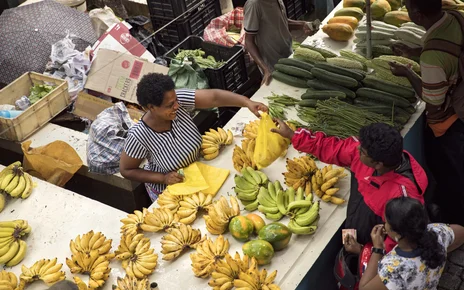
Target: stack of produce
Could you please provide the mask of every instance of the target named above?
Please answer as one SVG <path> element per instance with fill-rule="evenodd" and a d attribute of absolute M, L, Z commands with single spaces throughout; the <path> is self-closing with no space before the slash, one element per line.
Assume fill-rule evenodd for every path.
<path fill-rule="evenodd" d="M 406 77 L 400 77 L 393 75 L 391 71 L 390 66 L 387 62 L 397 62 L 405 64 L 414 66 L 416 72 L 417 70 L 416 65 L 419 65 L 413 61 L 403 57 L 393 56 L 385 56 L 381 57 L 372 59 L 374 60 L 369 61 L 367 65 L 374 70 L 375 75 L 380 79 L 389 81 L 394 83 L 398 85 L 410 88 L 412 87 L 409 81 Z"/>
<path fill-rule="evenodd" d="M 150 239 L 141 234 L 122 234 L 120 244 L 114 254 L 116 255 L 116 259 L 122 261 L 122 265 L 128 276 L 139 279 L 143 279 L 152 274 L 157 264 L 158 256 L 151 247 Z"/>
<path fill-rule="evenodd" d="M 179 222 L 186 224 L 190 224 L 194 222 L 197 217 L 197 213 L 203 210 L 206 210 L 209 205 L 211 205 L 213 197 L 212 195 L 200 192 L 188 196 L 184 196 L 183 200 L 179 202 L 180 206 L 176 213 L 179 218 Z"/>
<path fill-rule="evenodd" d="M 208 215 L 204 215 L 203 217 L 205 220 L 207 229 L 211 234 L 218 235 L 223 234 L 228 228 L 230 220 L 234 217 L 240 215 L 240 208 L 238 202 L 236 198 L 232 196 L 230 198 L 230 204 L 223 195 L 219 200 L 210 205 L 208 209 Z"/>
<path fill-rule="evenodd" d="M 386 13 L 392 11 L 390 4 L 387 0 L 375 0 L 371 5 L 371 15 L 372 19 L 377 20 L 382 20 Z"/>
<path fill-rule="evenodd" d="M 17 289 L 24 289 L 27 283 L 32 283 L 35 281 L 41 280 L 46 283 L 49 287 L 56 283 L 65 279 L 65 272 L 61 270 L 63 264 L 57 264 L 57 258 L 51 259 L 43 259 L 36 262 L 30 267 L 23 265 L 21 266 L 20 282 Z"/>
<path fill-rule="evenodd" d="M 237 216 L 233 218 L 229 224 L 229 230 L 232 236 L 237 240 L 241 242 L 245 242 L 249 240 L 253 233 L 259 234 L 260 230 L 265 226 L 265 222 L 259 215 L 251 213 L 245 216 Z"/>
<path fill-rule="evenodd" d="M 409 22 L 411 22 L 411 20 L 407 11 L 392 11 L 387 13 L 386 13 L 383 19 L 384 22 L 388 24 L 393 25 L 397 27 L 399 27 L 403 24 Z"/>
<path fill-rule="evenodd" d="M 9 267 L 15 266 L 21 262 L 24 258 L 26 254 L 27 246 L 26 242 L 20 239 L 31 232 L 31 228 L 26 220 L 15 220 L 13 221 L 4 221 L 0 222 L 0 265 L 5 265 Z"/>
<path fill-rule="evenodd" d="M 208 68 L 215 69 L 220 67 L 226 62 L 222 61 L 216 61 L 216 60 L 213 55 L 205 56 L 206 54 L 203 50 L 199 49 L 193 50 L 181 50 L 181 48 L 177 54 L 176 53 L 175 59 L 182 61 L 189 58 L 193 58 L 200 67 L 204 69 Z"/>
<path fill-rule="evenodd" d="M 380 21 L 372 21 L 371 26 L 371 38 L 372 52 L 374 56 L 381 55 L 392 55 L 393 51 L 391 50 L 390 46 L 395 40 L 395 33 L 398 29 L 397 27 Z M 358 30 L 355 34 L 356 38 L 354 41 L 356 44 L 356 48 L 360 49 L 364 51 L 367 45 L 366 38 L 367 25 L 365 22 L 359 26 Z"/>
<path fill-rule="evenodd" d="M 109 266 L 111 260 L 115 257 L 115 253 L 110 253 L 112 240 L 107 238 L 100 232 L 95 233 L 91 231 L 81 236 L 79 234 L 75 240 L 71 240 L 70 247 L 72 254 L 71 259 L 66 258 L 66 263 L 70 269 L 71 273 L 76 274 L 78 273 L 90 275 L 89 284 L 89 288 L 98 288 L 103 286 L 109 277 L 111 270 Z"/>
<path fill-rule="evenodd" d="M 230 245 L 228 240 L 221 235 L 219 235 L 217 239 L 213 242 L 209 237 L 196 247 L 196 253 L 190 254 L 190 258 L 192 262 L 192 269 L 196 277 L 208 278 L 214 270 L 218 264 L 218 262 L 225 258 L 225 255 L 228 254 L 229 249 Z"/>
<path fill-rule="evenodd" d="M 18 283 L 18 279 L 16 275 L 12 272 L 8 272 L 4 270 L 0 272 L 0 285 L 2 285 L 2 289 L 7 290 L 13 290 L 17 289 Z"/>
<path fill-rule="evenodd" d="M 356 17 L 350 16 L 335 16 L 328 21 L 328 24 L 334 24 L 339 23 L 346 24 L 350 25 L 353 30 L 353 31 L 358 27 L 359 23 L 358 19 Z"/>
<path fill-rule="evenodd" d="M 341 189 L 335 186 L 340 179 L 348 176 L 344 172 L 344 168 L 335 169 L 330 165 L 325 167 L 321 170 L 318 170 L 312 178 L 312 187 L 315 194 L 324 201 L 333 203 L 338 205 L 342 204 L 346 201 L 335 196 L 334 195 Z"/>
<path fill-rule="evenodd" d="M 267 187 L 269 180 L 267 176 L 262 172 L 254 169 L 250 167 L 246 167 L 241 170 L 242 176 L 237 175 L 236 174 L 234 178 L 235 184 L 234 190 L 237 195 L 237 198 L 245 205 L 245 209 L 249 211 L 256 210 L 259 204 L 258 198 L 258 194 L 261 187 Z"/>
<path fill-rule="evenodd" d="M 217 130 L 211 129 L 202 136 L 203 142 L 202 140 L 201 151 L 204 159 L 208 160 L 212 160 L 218 156 L 221 149 L 226 145 L 232 144 L 233 140 L 233 135 L 230 130 L 226 131 L 219 127 L 218 126 Z"/>
<path fill-rule="evenodd" d="M 31 194 L 34 186 L 31 176 L 26 172 L 24 172 L 21 166 L 21 162 L 18 161 L 10 165 L 3 169 L 0 173 L 0 212 L 4 209 L 6 202 L 4 192 L 14 198 L 20 198 L 24 199 L 28 198 Z"/>
<path fill-rule="evenodd" d="M 325 61 L 325 59 L 320 52 L 315 51 L 305 47 L 300 46 L 300 47 L 296 49 L 293 58 L 280 59 L 275 66 L 275 70 L 272 75 L 275 79 L 284 83 L 295 87 L 306 88 L 306 81 L 313 78 L 310 72 L 312 67 L 312 63 L 318 62 Z"/>
<path fill-rule="evenodd" d="M 123 278 L 118 277 L 117 280 L 117 285 L 113 285 L 113 289 L 116 290 L 146 290 L 150 289 L 149 281 L 145 278 L 140 280 L 129 276 L 127 275 Z M 78 288 L 80 289 L 78 290 L 84 290 L 82 289 Z"/>
<path fill-rule="evenodd" d="M 301 187 L 306 190 L 311 188 L 311 180 L 312 176 L 318 169 L 315 162 L 312 158 L 307 155 L 301 157 L 292 159 L 287 159 L 286 164 L 287 172 L 283 173 L 285 180 L 286 185 L 296 190 Z"/>
<path fill-rule="evenodd" d="M 214 289 L 232 289 L 236 287 L 235 289 L 252 289 L 275 290 L 280 290 L 280 287 L 273 283 L 277 275 L 277 271 L 273 271 L 269 276 L 265 268 L 258 272 L 258 261 L 254 258 L 250 258 L 245 254 L 242 259 L 237 252 L 233 259 L 230 254 L 226 254 L 225 259 L 218 262 L 216 269 L 211 274 L 212 279 L 207 283 Z"/>
<path fill-rule="evenodd" d="M 172 228 L 168 229 L 167 234 L 163 236 L 161 241 L 162 247 L 163 260 L 170 261 L 175 259 L 184 251 L 191 248 L 195 249 L 205 240 L 206 236 L 201 236 L 201 231 L 197 229 L 193 229 L 190 225 L 185 225 L 181 223 L 178 228 Z"/>
<path fill-rule="evenodd" d="M 422 26 L 417 25 L 412 22 L 408 22 L 403 24 L 402 24 L 400 28 L 399 28 L 395 31 L 395 35 L 398 40 L 394 42 L 397 43 L 401 43 L 406 45 L 412 48 L 417 48 L 422 46 L 422 40 L 421 40 L 424 35 L 426 31 Z"/>

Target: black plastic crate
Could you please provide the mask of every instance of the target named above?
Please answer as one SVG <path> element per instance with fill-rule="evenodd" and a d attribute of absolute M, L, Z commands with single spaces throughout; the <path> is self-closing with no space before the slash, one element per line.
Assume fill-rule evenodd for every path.
<path fill-rule="evenodd" d="M 181 15 L 188 10 L 193 8 L 199 4 L 203 0 L 147 0 L 147 4 L 149 9 L 149 12 L 152 17 L 162 17 L 166 18 L 173 19 Z M 202 4 L 208 4 L 214 1 L 219 3 L 219 0 L 204 0 Z"/>
<path fill-rule="evenodd" d="M 205 56 L 213 55 L 217 61 L 224 61 L 226 62 L 222 67 L 215 69 L 205 69 L 204 71 L 209 81 L 210 88 L 222 89 L 234 92 L 238 90 L 248 79 L 248 76 L 245 61 L 245 54 L 243 46 L 237 45 L 233 47 L 227 47 L 211 42 L 207 42 L 198 36 L 190 36 L 178 45 L 165 54 L 165 56 L 168 60 L 175 57 L 179 49 L 187 49 L 191 50 L 198 49 L 202 49 L 206 54 Z"/>
<path fill-rule="evenodd" d="M 296 20 L 306 13 L 305 5 L 304 0 L 283 0 L 283 2 L 286 8 L 287 13 L 287 17 L 290 19 Z"/>
<path fill-rule="evenodd" d="M 214 18 L 221 16 L 221 9 L 219 1 L 216 1 L 203 4 L 186 16 L 170 24 L 155 35 L 166 48 L 172 48 L 191 35 L 201 35 L 206 27 L 207 27 Z M 155 32 L 173 20 L 171 19 L 161 17 L 151 16 L 152 25 Z"/>

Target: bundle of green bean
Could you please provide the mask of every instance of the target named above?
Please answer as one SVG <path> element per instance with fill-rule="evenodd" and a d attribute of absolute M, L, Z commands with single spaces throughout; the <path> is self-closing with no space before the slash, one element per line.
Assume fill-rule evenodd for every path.
<path fill-rule="evenodd" d="M 276 103 L 280 104 L 284 106 L 295 106 L 301 100 L 296 99 L 284 94 L 282 95 L 278 95 L 274 93 L 272 93 L 272 96 L 266 97 L 268 99 L 274 103 Z"/>
<path fill-rule="evenodd" d="M 286 117 L 285 106 L 280 103 L 273 102 L 269 102 L 268 108 L 269 110 L 269 115 L 273 118 L 281 119 L 282 120 L 286 120 Z"/>
<path fill-rule="evenodd" d="M 297 108 L 297 116 L 304 122 L 309 124 L 310 125 L 314 126 L 317 122 L 316 114 L 316 110 L 315 108 L 307 107 L 301 107 L 301 106 Z"/>
<path fill-rule="evenodd" d="M 394 125 L 389 118 L 382 115 L 370 112 L 364 109 L 347 103 L 334 98 L 323 101 L 318 101 L 316 107 L 316 116 L 318 129 L 325 132 L 327 134 L 333 136 L 337 136 L 341 138 L 345 138 L 358 135 L 361 128 L 372 123 L 385 123 L 393 126 Z"/>
<path fill-rule="evenodd" d="M 211 68 L 213 69 L 221 67 L 225 62 L 223 61 L 216 61 L 216 59 L 211 55 L 205 57 L 206 53 L 203 50 L 199 49 L 195 49 L 197 50 L 179 50 L 179 51 L 175 57 L 177 60 L 181 60 L 182 61 L 187 58 L 193 58 L 195 61 L 202 69 Z"/>

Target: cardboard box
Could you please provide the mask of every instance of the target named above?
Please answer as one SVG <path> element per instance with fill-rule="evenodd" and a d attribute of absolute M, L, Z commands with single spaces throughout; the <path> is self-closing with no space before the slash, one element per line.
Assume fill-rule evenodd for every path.
<path fill-rule="evenodd" d="M 81 92 L 80 92 L 76 101 L 74 105 L 74 110 L 73 114 L 88 119 L 92 121 L 96 120 L 97 116 L 104 110 L 114 105 L 113 103 L 91 95 Z M 144 112 L 128 108 L 128 112 L 132 119 L 139 120 L 143 116 Z"/>
<path fill-rule="evenodd" d="M 151 63 L 143 59 L 128 54 L 105 49 L 100 49 L 97 57 L 92 64 L 85 87 L 87 89 L 93 90 L 109 96 L 114 97 L 132 103 L 137 103 L 136 92 L 136 88 L 138 83 L 143 76 L 149 73 L 158 73 L 167 74 L 169 69 L 166 67 Z"/>

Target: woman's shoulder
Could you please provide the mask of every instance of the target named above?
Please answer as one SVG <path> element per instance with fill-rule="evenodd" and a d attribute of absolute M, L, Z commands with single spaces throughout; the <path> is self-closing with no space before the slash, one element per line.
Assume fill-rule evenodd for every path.
<path fill-rule="evenodd" d="M 454 240 L 454 232 L 448 224 L 438 223 L 432 223 L 427 226 L 428 231 L 433 231 L 438 237 L 439 243 L 446 247 L 447 248 Z"/>

